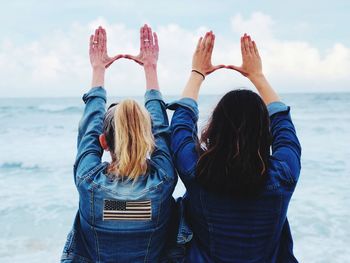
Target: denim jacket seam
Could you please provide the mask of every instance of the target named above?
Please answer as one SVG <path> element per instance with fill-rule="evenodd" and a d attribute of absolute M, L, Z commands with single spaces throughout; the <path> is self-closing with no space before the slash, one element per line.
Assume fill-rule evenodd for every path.
<path fill-rule="evenodd" d="M 170 182 L 174 180 L 174 175 L 173 177 L 169 176 L 168 175 L 163 168 L 160 167 L 158 168 L 159 170 L 162 174 L 161 178 L 162 180 L 163 181 Z"/>
<path fill-rule="evenodd" d="M 99 245 L 98 238 L 96 230 L 94 226 L 95 222 L 95 217 L 94 200 L 94 186 L 93 186 L 90 191 L 91 196 L 90 201 L 90 213 L 91 227 L 90 225 L 92 232 L 93 230 L 95 241 L 95 246 L 97 253 L 98 262 L 101 262 L 99 249 Z"/>
<path fill-rule="evenodd" d="M 278 160 L 281 166 L 283 171 L 287 178 L 288 183 L 293 184 L 295 184 L 295 180 L 293 178 L 291 174 L 290 167 L 289 169 L 288 165 L 285 165 L 285 162 L 281 161 Z"/>
<path fill-rule="evenodd" d="M 75 247 L 76 231 L 74 228 L 72 228 L 68 235 L 65 246 L 64 247 L 64 253 L 68 254 L 72 253 L 73 250 L 74 252 Z"/>
<path fill-rule="evenodd" d="M 89 171 L 87 172 L 82 176 L 76 176 L 77 180 L 78 178 L 77 185 L 78 187 L 85 181 L 87 180 L 96 174 L 97 171 L 103 167 L 101 165 L 104 163 L 100 163 Z"/>
<path fill-rule="evenodd" d="M 154 229 L 150 235 L 149 240 L 147 247 L 146 254 L 144 262 L 147 262 L 147 259 L 149 255 L 150 247 L 150 246 L 152 242 L 153 235 L 155 231 Z M 157 227 L 159 223 L 160 213 L 161 215 L 161 210 L 162 200 L 160 199 L 159 203 L 158 216 L 156 222 L 156 227 Z"/>
<path fill-rule="evenodd" d="M 161 181 L 165 181 L 169 182 L 173 181 L 175 176 L 168 176 L 164 168 L 159 165 L 154 161 L 153 161 L 151 157 L 148 161 L 149 161 L 152 166 L 153 164 L 153 166 L 156 170 L 161 172 L 161 177 L 160 175 Z M 172 168 L 174 167 L 172 161 L 173 163 L 173 160 L 171 154 L 171 152 L 169 156 L 171 158 L 166 157 L 172 164 Z"/>

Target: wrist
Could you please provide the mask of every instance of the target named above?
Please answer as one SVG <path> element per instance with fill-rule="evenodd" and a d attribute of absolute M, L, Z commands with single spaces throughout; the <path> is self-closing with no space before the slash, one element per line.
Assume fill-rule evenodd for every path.
<path fill-rule="evenodd" d="M 144 69 L 145 73 L 153 73 L 157 71 L 157 64 L 144 64 Z"/>
<path fill-rule="evenodd" d="M 104 86 L 105 69 L 100 67 L 93 67 L 92 81 L 91 85 L 93 86 L 91 87 Z"/>
<path fill-rule="evenodd" d="M 92 66 L 92 70 L 94 74 L 104 74 L 106 69 L 105 68 L 105 67 L 98 66 L 94 66 L 93 68 Z"/>
<path fill-rule="evenodd" d="M 203 72 L 195 69 L 193 69 L 192 68 L 191 73 L 193 73 L 197 74 L 201 76 L 204 81 L 205 79 L 205 75 L 206 74 L 202 73 Z"/>
<path fill-rule="evenodd" d="M 248 79 L 252 82 L 256 82 L 258 81 L 265 80 L 265 77 L 263 73 L 262 72 L 260 73 L 256 73 L 249 75 L 248 74 Z"/>
<path fill-rule="evenodd" d="M 150 66 L 146 65 L 148 66 L 144 66 L 145 75 L 146 79 L 146 88 L 149 89 L 159 89 L 158 77 L 157 72 L 156 65 Z"/>
<path fill-rule="evenodd" d="M 202 83 L 204 81 L 204 77 L 202 75 L 195 71 L 191 71 L 190 79 L 196 82 Z"/>

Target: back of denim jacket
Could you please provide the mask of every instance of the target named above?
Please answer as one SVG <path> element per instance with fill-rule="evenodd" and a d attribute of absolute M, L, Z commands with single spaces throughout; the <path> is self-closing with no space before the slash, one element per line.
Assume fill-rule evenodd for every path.
<path fill-rule="evenodd" d="M 289 203 L 296 185 L 292 184 L 282 179 L 283 170 L 279 170 L 270 169 L 268 182 L 261 196 L 253 199 L 235 199 L 231 197 L 225 197 L 217 194 L 209 192 L 198 184 L 193 184 L 187 189 L 187 193 L 184 199 L 185 205 L 185 213 L 194 233 L 194 238 L 188 259 L 196 261 L 208 257 L 208 262 L 278 262 L 278 257 L 286 258 L 290 257 L 294 260 L 292 252 L 287 250 L 292 249 L 292 240 L 286 215 Z M 270 166 L 271 168 L 276 166 L 272 161 Z M 284 262 L 296 262 L 294 261 L 281 261 Z M 233 258 L 238 261 L 232 261 Z M 283 247 L 282 251 L 279 247 Z"/>
<path fill-rule="evenodd" d="M 130 180 L 111 178 L 106 172 L 109 163 L 101 162 L 103 150 L 99 143 L 98 137 L 102 132 L 102 124 L 105 111 L 106 96 L 105 91 L 102 87 L 95 87 L 84 95 L 83 99 L 86 104 L 83 116 L 79 125 L 77 158 L 74 167 L 74 180 L 79 193 L 79 208 L 71 231 L 68 235 L 60 262 L 157 262 L 160 257 L 169 237 L 169 229 L 173 211 L 174 201 L 172 196 L 177 180 L 169 148 L 169 127 L 165 106 L 159 91 L 153 90 L 148 90 L 145 95 L 145 106 L 151 115 L 152 123 L 152 131 L 155 142 L 155 149 L 148 162 L 149 168 L 147 174 L 141 175 L 135 180 Z"/>
<path fill-rule="evenodd" d="M 293 254 L 293 242 L 287 218 L 288 206 L 297 183 L 301 168 L 300 163 L 301 149 L 291 117 L 289 113 L 290 108 L 281 102 L 273 102 L 267 106 L 270 117 L 270 127 L 273 138 L 272 147 L 272 153 L 269 160 L 268 177 L 265 187 L 258 198 L 245 198 L 240 199 L 226 196 L 203 188 L 196 178 L 196 167 L 199 157 L 197 149 L 198 137 L 197 121 L 199 112 L 197 102 L 188 98 L 184 98 L 168 106 L 175 110 L 171 125 L 171 147 L 176 168 L 187 190 L 183 200 L 185 218 L 193 233 L 193 238 L 188 248 L 186 258 L 188 262 L 245 262 L 254 263 L 297 262 Z"/>
<path fill-rule="evenodd" d="M 91 177 L 84 186 L 79 188 L 80 199 L 79 216 L 76 229 L 82 229 L 78 236 L 82 239 L 81 243 L 86 245 L 84 254 L 98 262 L 157 262 L 167 238 L 166 234 L 169 228 L 169 223 L 171 218 L 174 201 L 172 195 L 176 181 L 173 177 L 168 177 L 163 169 L 152 163 L 150 173 L 139 178 L 136 182 L 130 181 L 123 181 L 111 179 L 105 175 L 104 170 L 108 164 L 103 163 Z"/>

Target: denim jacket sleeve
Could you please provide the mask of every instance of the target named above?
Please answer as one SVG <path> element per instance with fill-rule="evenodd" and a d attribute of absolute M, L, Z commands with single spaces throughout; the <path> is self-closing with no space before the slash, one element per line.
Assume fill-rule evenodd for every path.
<path fill-rule="evenodd" d="M 103 152 L 99 142 L 99 136 L 103 131 L 103 120 L 105 112 L 106 96 L 106 90 L 102 87 L 94 87 L 82 97 L 85 104 L 84 112 L 82 118 L 79 123 L 77 146 L 77 154 L 74 166 L 74 178 L 76 185 L 79 185 L 85 173 L 101 163 L 101 159 Z"/>
<path fill-rule="evenodd" d="M 171 123 L 171 149 L 176 168 L 181 178 L 185 185 L 191 182 L 194 178 L 196 165 L 198 158 L 198 154 L 196 149 L 196 145 L 198 140 L 197 130 L 198 112 L 198 106 L 195 100 L 188 98 L 183 98 L 168 105 L 169 109 L 175 110 Z"/>
<path fill-rule="evenodd" d="M 278 160 L 287 177 L 286 180 L 292 183 L 296 183 L 299 177 L 301 166 L 300 162 L 301 154 L 301 146 L 297 137 L 296 133 L 295 128 L 291 119 L 290 112 L 290 108 L 281 102 L 274 102 L 267 105 L 270 117 L 270 126 L 273 139 L 272 146 L 272 157 Z"/>
<path fill-rule="evenodd" d="M 151 156 L 151 160 L 167 172 L 167 175 L 174 176 L 173 169 L 174 171 L 169 145 L 170 137 L 168 117 L 166 111 L 166 107 L 161 94 L 158 90 L 151 89 L 146 91 L 145 96 L 145 107 L 149 112 L 151 116 L 152 122 L 152 129 L 153 135 L 155 139 L 155 149 Z"/>

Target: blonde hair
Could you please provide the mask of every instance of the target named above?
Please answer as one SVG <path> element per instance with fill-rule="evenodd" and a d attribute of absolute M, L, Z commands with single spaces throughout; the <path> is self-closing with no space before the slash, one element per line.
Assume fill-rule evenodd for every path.
<path fill-rule="evenodd" d="M 116 175 L 125 176 L 129 179 L 137 179 L 137 177 L 146 173 L 147 171 L 147 158 L 153 151 L 155 146 L 154 143 L 154 138 L 152 132 L 152 126 L 150 114 L 144 107 L 139 105 L 136 101 L 128 99 L 118 104 L 115 108 L 114 115 L 114 145 L 113 154 L 115 158 L 114 163 L 111 164 L 109 171 L 111 173 L 115 173 Z"/>

